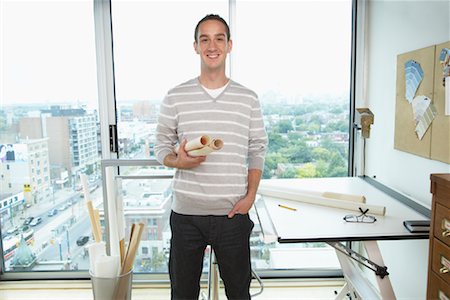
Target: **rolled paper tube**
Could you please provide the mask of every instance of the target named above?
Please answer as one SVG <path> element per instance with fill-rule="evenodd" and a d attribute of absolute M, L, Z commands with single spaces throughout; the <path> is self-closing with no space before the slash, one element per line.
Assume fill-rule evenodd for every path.
<path fill-rule="evenodd" d="M 115 256 L 99 255 L 96 259 L 94 263 L 95 263 L 95 273 L 94 273 L 96 277 L 109 278 L 114 278 L 118 276 L 120 271 L 120 260 L 119 256 Z"/>
<path fill-rule="evenodd" d="M 205 156 L 213 152 L 215 150 L 209 147 L 210 146 L 206 146 L 200 149 L 192 150 L 187 152 L 189 156 L 196 157 L 201 156 Z"/>
<path fill-rule="evenodd" d="M 113 167 L 107 167 L 105 170 L 105 174 L 107 201 L 107 205 L 109 229 L 109 242 L 110 254 L 119 256 L 120 254 L 119 237 L 119 233 L 117 219 L 116 193 L 116 187 L 114 177 L 114 172 Z"/>
<path fill-rule="evenodd" d="M 214 150 L 220 150 L 223 146 L 223 141 L 220 139 L 214 139 L 209 143 L 209 147 L 213 149 Z"/>
<path fill-rule="evenodd" d="M 288 191 L 284 188 L 268 188 L 259 186 L 258 193 L 262 195 L 269 196 L 274 198 L 290 200 L 302 202 L 312 204 L 331 207 L 345 209 L 359 212 L 360 208 L 364 210 L 368 209 L 368 214 L 385 215 L 386 208 L 384 206 L 370 205 L 363 203 L 359 203 L 351 201 L 328 198 L 306 194 L 301 194 L 296 192 Z"/>
<path fill-rule="evenodd" d="M 90 244 L 85 247 L 88 250 L 90 267 L 91 273 L 95 275 L 96 274 L 95 263 L 98 257 L 102 255 L 106 255 L 106 243 L 104 242 L 95 242 L 91 244 Z"/>
<path fill-rule="evenodd" d="M 189 151 L 202 148 L 202 147 L 207 146 L 210 142 L 210 137 L 206 135 L 202 135 L 192 140 L 187 142 L 185 146 L 185 151 Z M 178 153 L 179 145 L 175 148 L 175 153 Z"/>
<path fill-rule="evenodd" d="M 122 179 L 118 178 L 117 180 L 116 178 L 117 186 L 116 194 L 117 216 L 117 224 L 118 228 L 119 244 L 119 250 L 121 259 L 121 263 L 123 263 L 125 256 L 125 225 L 123 204 L 122 189 Z"/>
<path fill-rule="evenodd" d="M 366 202 L 366 198 L 362 195 L 347 194 L 341 193 L 330 192 L 326 191 L 327 192 L 318 191 L 306 190 L 290 187 L 280 187 L 269 184 L 264 183 L 260 183 L 260 188 L 277 189 L 281 189 L 284 191 L 288 191 L 288 192 L 301 194 L 315 196 L 319 197 L 332 198 L 338 200 L 344 200 L 356 202 L 360 203 L 364 203 Z"/>
<path fill-rule="evenodd" d="M 366 203 L 366 198 L 362 195 L 358 195 L 346 194 L 330 192 L 324 192 L 322 195 L 322 197 L 329 198 L 331 198 L 339 200 L 344 200 L 362 203 Z"/>

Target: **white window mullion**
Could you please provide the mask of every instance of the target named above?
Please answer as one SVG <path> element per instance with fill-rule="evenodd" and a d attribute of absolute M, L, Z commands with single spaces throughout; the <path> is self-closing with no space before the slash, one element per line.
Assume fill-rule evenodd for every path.
<path fill-rule="evenodd" d="M 115 94 L 114 71 L 112 37 L 111 14 L 111 4 L 109 0 L 94 0 L 95 41 L 96 45 L 97 74 L 98 90 L 99 112 L 101 136 L 102 158 L 105 159 L 117 158 L 117 152 L 110 151 L 110 134 L 109 125 L 116 125 Z"/>

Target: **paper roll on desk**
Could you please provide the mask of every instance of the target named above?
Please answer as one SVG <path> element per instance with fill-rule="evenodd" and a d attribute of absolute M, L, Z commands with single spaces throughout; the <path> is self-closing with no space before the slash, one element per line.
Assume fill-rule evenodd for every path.
<path fill-rule="evenodd" d="M 360 208 L 364 210 L 368 209 L 368 214 L 385 215 L 385 206 L 371 205 L 365 203 L 346 200 L 335 199 L 331 198 L 327 198 L 322 196 L 318 196 L 313 193 L 308 194 L 299 192 L 292 189 L 287 189 L 287 188 L 260 186 L 258 189 L 258 194 L 268 196 L 275 198 L 295 201 L 318 205 L 331 207 L 345 209 L 353 211 L 360 212 Z"/>
<path fill-rule="evenodd" d="M 283 191 L 287 191 L 293 193 L 305 195 L 309 195 L 313 196 L 320 197 L 330 198 L 338 200 L 344 200 L 356 202 L 365 204 L 366 200 L 365 196 L 361 195 L 341 193 L 326 191 L 325 192 L 299 189 L 298 188 L 286 187 L 281 188 L 270 184 L 265 183 L 261 183 L 259 187 L 269 189 L 282 189 Z"/>
<path fill-rule="evenodd" d="M 223 146 L 223 141 L 220 139 L 211 139 L 208 135 L 204 135 L 196 138 L 192 140 L 187 142 L 185 146 L 185 150 L 190 156 L 194 157 L 201 156 L 205 156 L 215 151 L 220 150 Z M 178 145 L 175 149 L 175 152 L 178 153 L 179 147 Z"/>

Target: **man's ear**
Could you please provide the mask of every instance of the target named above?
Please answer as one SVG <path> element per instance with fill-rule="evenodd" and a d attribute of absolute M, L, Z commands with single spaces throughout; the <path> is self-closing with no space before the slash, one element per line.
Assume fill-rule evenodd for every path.
<path fill-rule="evenodd" d="M 197 42 L 194 41 L 193 46 L 196 53 L 199 54 L 199 51 L 197 46 L 198 46 Z"/>
<path fill-rule="evenodd" d="M 230 53 L 232 49 L 233 44 L 231 38 L 228 42 L 228 52 L 226 53 Z"/>

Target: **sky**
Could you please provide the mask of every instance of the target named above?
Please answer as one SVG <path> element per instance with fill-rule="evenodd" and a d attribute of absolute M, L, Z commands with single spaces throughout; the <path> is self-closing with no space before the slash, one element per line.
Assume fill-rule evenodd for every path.
<path fill-rule="evenodd" d="M 235 21 L 232 31 L 233 47 L 231 58 L 231 77 L 261 94 L 273 90 L 289 96 L 321 93 L 345 93 L 349 88 L 350 69 L 351 1 L 237 1 Z M 1 105 L 9 105 L 18 103 L 41 102 L 55 103 L 85 101 L 95 106 L 97 101 L 97 88 L 93 6 L 91 1 L 78 0 L 48 1 L 31 0 L 25 1 L 1 0 Z M 199 75 L 199 58 L 193 48 L 193 31 L 198 20 L 208 13 L 218 13 L 228 21 L 228 2 L 223 0 L 205 1 L 118 1 L 112 0 L 112 10 L 115 65 L 116 93 L 118 101 L 133 100 L 160 100 L 170 88 Z"/>

